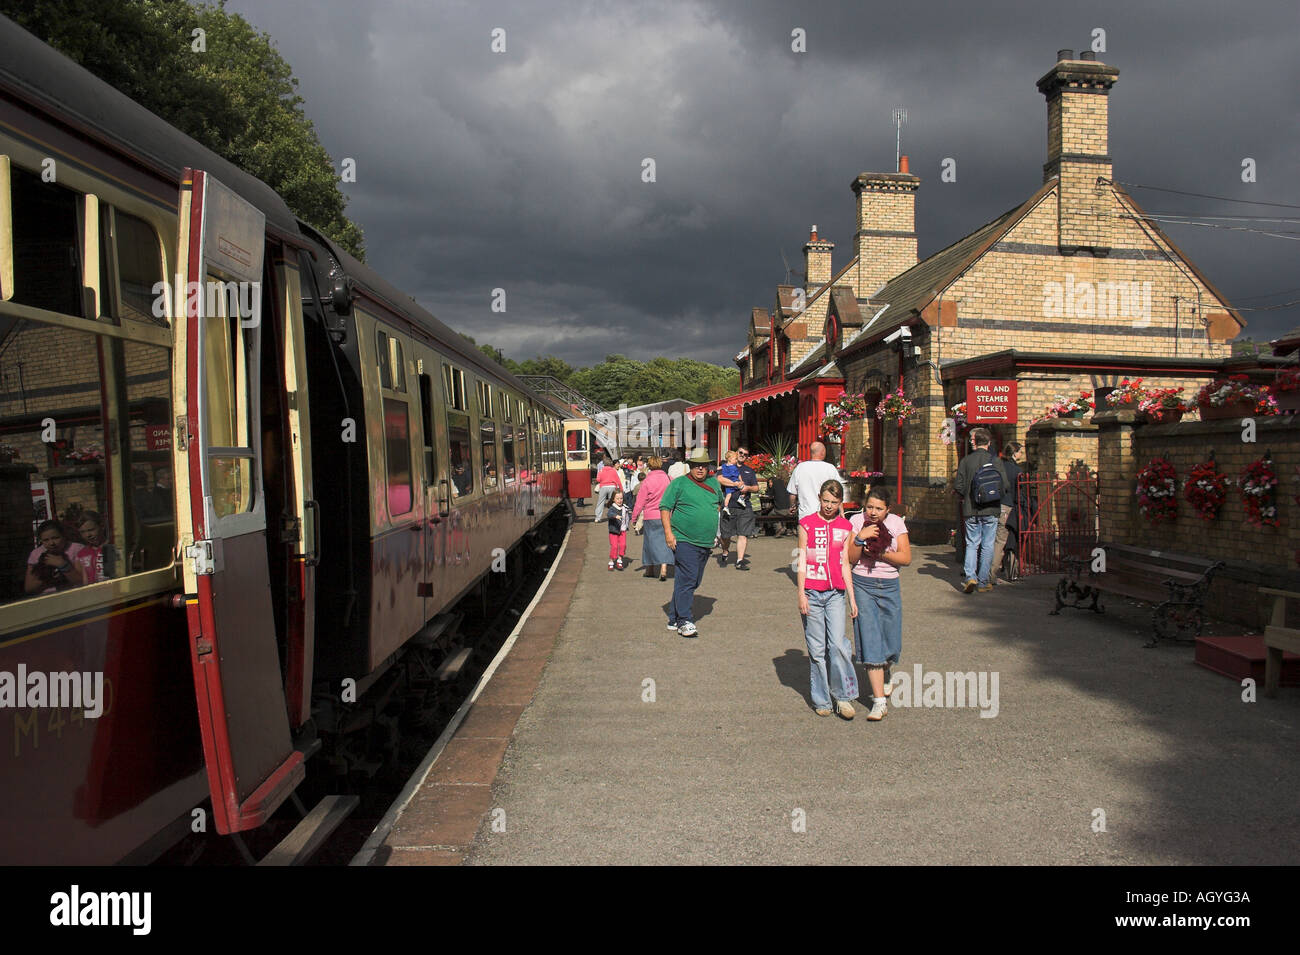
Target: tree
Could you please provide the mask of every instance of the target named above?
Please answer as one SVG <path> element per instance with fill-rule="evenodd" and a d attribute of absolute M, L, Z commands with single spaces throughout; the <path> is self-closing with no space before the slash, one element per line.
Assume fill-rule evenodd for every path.
<path fill-rule="evenodd" d="M 272 46 L 271 38 L 221 6 L 196 6 L 181 0 L 0 0 L 0 12 L 183 132 L 276 190 L 294 213 L 360 259 L 364 259 L 363 231 L 343 214 L 347 201 L 340 190 L 338 173 L 303 110 L 290 66 Z M 201 44 L 195 30 L 203 30 Z"/>

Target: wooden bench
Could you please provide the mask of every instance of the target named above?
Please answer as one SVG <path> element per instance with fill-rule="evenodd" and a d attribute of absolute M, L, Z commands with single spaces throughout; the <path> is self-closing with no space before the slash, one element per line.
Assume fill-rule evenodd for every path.
<path fill-rule="evenodd" d="M 1105 612 L 1098 602 L 1104 593 L 1124 596 L 1153 603 L 1152 618 L 1155 636 L 1145 647 L 1156 647 L 1160 639 L 1170 639 L 1180 643 L 1191 643 L 1201 634 L 1204 621 L 1203 604 L 1213 575 L 1224 566 L 1223 562 L 1183 554 L 1099 542 L 1097 546 L 1104 553 L 1104 572 L 1093 572 L 1096 550 L 1083 557 L 1064 557 L 1065 571 L 1055 591 L 1056 606 L 1051 615 L 1059 614 L 1063 607 L 1082 609 L 1085 601 L 1092 601 L 1086 608 L 1098 613 Z"/>
<path fill-rule="evenodd" d="M 1265 628 L 1264 641 L 1266 650 L 1264 695 L 1270 697 L 1276 696 L 1280 681 L 1284 652 L 1300 654 L 1300 630 L 1286 627 L 1286 599 L 1300 599 L 1300 593 L 1270 588 L 1260 587 L 1258 593 L 1274 597 L 1270 624 Z"/>

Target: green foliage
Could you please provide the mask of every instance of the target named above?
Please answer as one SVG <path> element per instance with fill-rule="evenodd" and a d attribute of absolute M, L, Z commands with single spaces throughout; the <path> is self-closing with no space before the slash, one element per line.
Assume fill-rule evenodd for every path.
<path fill-rule="evenodd" d="M 184 0 L 0 0 L 0 12 L 183 132 L 276 190 L 294 213 L 364 261 L 363 233 L 343 212 L 347 201 L 340 190 L 338 172 L 305 114 L 290 66 L 272 46 L 271 38 L 221 6 L 196 6 Z M 193 50 L 195 29 L 203 29 L 205 50 Z"/>

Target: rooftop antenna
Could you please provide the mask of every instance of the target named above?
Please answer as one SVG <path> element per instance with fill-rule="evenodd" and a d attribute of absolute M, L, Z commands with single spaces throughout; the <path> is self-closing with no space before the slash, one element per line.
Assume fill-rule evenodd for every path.
<path fill-rule="evenodd" d="M 801 277 L 805 277 L 804 273 L 791 269 L 782 247 L 781 252 L 781 256 L 785 267 L 786 279 L 786 284 L 789 285 L 792 274 Z"/>
<path fill-rule="evenodd" d="M 907 112 L 906 108 L 900 107 L 895 107 L 892 111 L 892 117 L 893 121 L 896 126 L 896 172 L 900 171 L 901 166 L 900 162 L 901 148 L 901 127 L 907 120 Z"/>

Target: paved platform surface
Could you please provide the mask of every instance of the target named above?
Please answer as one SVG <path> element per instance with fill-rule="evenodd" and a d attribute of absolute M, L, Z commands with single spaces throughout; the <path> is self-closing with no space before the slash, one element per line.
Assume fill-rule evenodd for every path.
<path fill-rule="evenodd" d="M 893 707 L 882 722 L 817 717 L 808 703 L 808 667 L 789 569 L 790 539 L 760 539 L 752 546 L 753 571 L 709 565 L 696 601 L 700 637 L 688 640 L 664 629 L 671 583 L 641 577 L 636 563 L 621 573 L 607 571 L 605 527 L 582 522 L 572 532 L 587 535 L 585 558 L 537 692 L 520 717 L 466 861 L 473 864 L 589 863 L 1254 864 L 1300 863 L 1300 692 L 1244 703 L 1240 685 L 1193 665 L 1191 648 L 1143 649 L 1150 612 L 1118 600 L 1105 616 L 1074 611 L 1050 617 L 1052 578 L 1031 578 L 986 594 L 961 594 L 950 547 L 914 548 L 914 563 L 903 571 L 904 633 L 902 670 L 998 673 L 998 716 L 982 719 L 977 708 Z M 654 680 L 654 702 L 647 702 L 646 680 Z"/>
<path fill-rule="evenodd" d="M 996 716 L 981 717 L 979 705 L 931 706 L 941 694 L 914 694 L 911 707 L 894 704 L 882 722 L 817 717 L 809 704 L 807 659 L 789 564 L 793 540 L 765 538 L 751 543 L 752 571 L 710 563 L 695 602 L 700 637 L 684 639 L 664 627 L 672 583 L 641 577 L 639 561 L 622 572 L 607 571 L 607 532 L 585 518 L 574 527 L 550 582 L 512 647 L 370 862 L 374 865 L 648 863 L 817 864 L 1294 864 L 1300 861 L 1300 691 L 1243 703 L 1241 685 L 1193 665 L 1191 648 L 1147 648 L 1150 610 L 1114 600 L 1104 616 L 1074 611 L 1049 617 L 1055 578 L 1033 578 L 983 594 L 963 595 L 950 547 L 914 547 L 914 563 L 903 571 L 904 631 L 902 673 L 983 673 L 987 698 L 997 674 Z"/>

